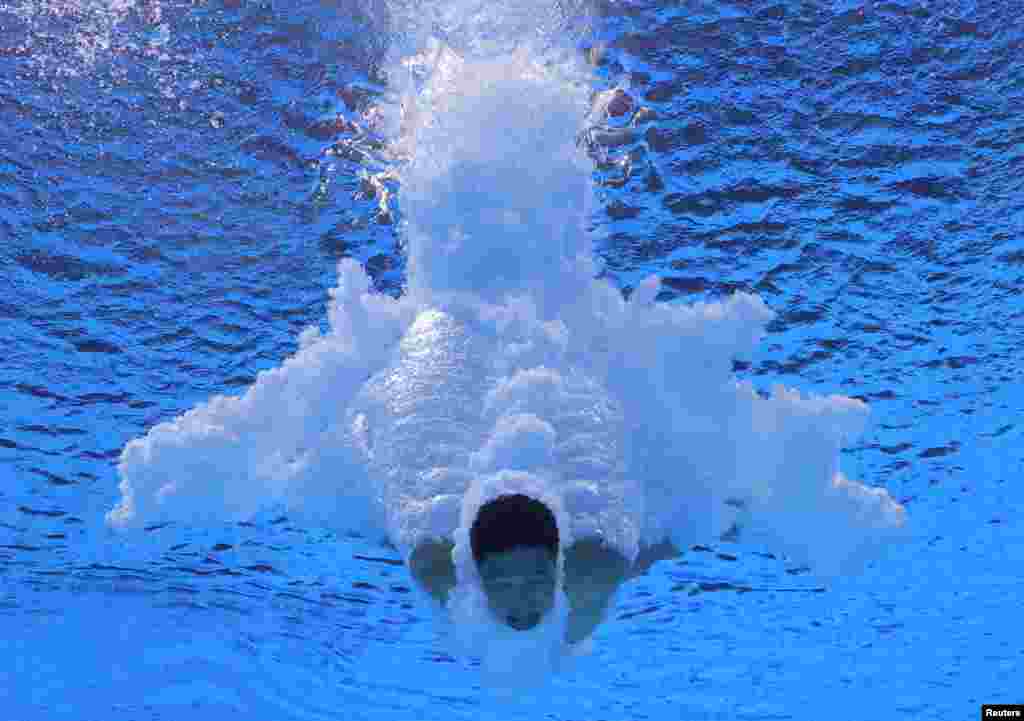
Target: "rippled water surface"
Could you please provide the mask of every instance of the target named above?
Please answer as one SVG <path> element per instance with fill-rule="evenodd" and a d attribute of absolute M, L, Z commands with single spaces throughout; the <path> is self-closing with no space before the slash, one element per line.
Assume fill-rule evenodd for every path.
<path fill-rule="evenodd" d="M 846 719 L 968 718 L 984 703 L 1022 703 L 1024 636 L 1019 624 L 1024 566 L 1020 366 L 1024 329 L 1024 72 L 1020 9 L 1012 2 L 608 2 L 591 7 L 592 23 L 578 45 L 596 72 L 595 90 L 624 89 L 614 114 L 587 133 L 600 202 L 591 222 L 607 275 L 628 293 L 649 272 L 662 275 L 662 302 L 720 299 L 735 290 L 755 291 L 777 314 L 758 353 L 735 371 L 765 390 L 777 381 L 807 391 L 857 396 L 872 405 L 871 429 L 841 459 L 852 475 L 888 490 L 907 507 L 915 538 L 851 582 L 826 587 L 785 558 L 739 542 L 699 547 L 624 587 L 590 657 L 523 704 L 495 706 L 437 642 L 429 610 L 394 552 L 271 514 L 238 524 L 153 527 L 129 540 L 108 530 L 102 518 L 118 498 L 116 462 L 126 442 L 217 393 L 236 394 L 295 350 L 300 330 L 322 323 L 340 257 L 363 261 L 380 291 L 398 294 L 404 281 L 399 188 L 383 174 L 383 136 L 373 111 L 388 89 L 381 68 L 397 37 L 384 4 L 14 0 L 0 6 L 0 299 L 6 351 L 0 361 L 0 648 L 0 696 L 9 719 L 332 718 L 807 719 L 826 705 Z"/>

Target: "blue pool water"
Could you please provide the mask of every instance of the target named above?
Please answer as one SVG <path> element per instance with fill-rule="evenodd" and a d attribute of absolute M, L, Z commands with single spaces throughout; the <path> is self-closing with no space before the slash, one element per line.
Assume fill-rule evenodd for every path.
<path fill-rule="evenodd" d="M 1018 290 L 1024 277 L 1024 75 L 1018 70 L 1024 39 L 1012 2 L 526 3 L 491 40 L 491 16 L 471 3 L 266 3 L 40 0 L 0 4 L 0 308 L 7 345 L 0 367 L 0 571 L 0 700 L 9 719 L 332 719 L 336 718 L 797 719 L 968 718 L 984 703 L 1024 703 L 1024 634 L 1019 625 L 1024 567 L 1020 363 L 1024 313 Z M 595 198 L 584 219 L 603 277 L 629 295 L 656 273 L 659 303 L 678 306 L 754 293 L 775 313 L 762 340 L 731 370 L 767 394 L 776 383 L 807 393 L 852 396 L 870 405 L 870 424 L 839 456 L 845 475 L 886 491 L 906 509 L 910 540 L 884 549 L 858 574 L 825 581 L 799 559 L 752 541 L 702 543 L 623 588 L 589 655 L 517 701 L 491 699 L 476 667 L 453 657 L 439 635 L 436 611 L 414 587 L 397 551 L 331 522 L 263 506 L 235 519 L 202 492 L 180 517 L 124 533 L 105 522 L 122 497 L 118 464 L 126 444 L 218 395 L 239 396 L 300 349 L 300 334 L 311 326 L 330 332 L 329 306 L 343 257 L 362 263 L 379 293 L 397 297 L 408 276 L 402 182 L 397 64 L 439 39 L 468 59 L 552 28 L 587 71 L 592 93 L 621 88 L 613 114 L 580 118 Z M 837 539 L 823 526 L 811 539 L 813 559 Z M 511 184 L 493 205 L 514 205 L 531 191 Z M 445 221 L 421 196 L 415 221 Z M 416 66 L 406 92 L 429 86 L 428 70 Z M 465 192 L 454 207 L 477 208 Z"/>

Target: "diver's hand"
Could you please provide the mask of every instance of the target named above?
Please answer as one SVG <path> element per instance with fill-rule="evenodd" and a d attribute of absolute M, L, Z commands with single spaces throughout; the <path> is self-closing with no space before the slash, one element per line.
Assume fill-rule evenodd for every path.
<path fill-rule="evenodd" d="M 630 569 L 629 578 L 635 578 L 647 572 L 655 562 L 662 560 L 666 560 L 679 557 L 683 553 L 672 542 L 666 539 L 656 544 L 650 545 L 641 545 L 638 555 L 633 565 Z"/>
<path fill-rule="evenodd" d="M 730 542 L 734 542 L 739 540 L 741 531 L 743 527 L 743 520 L 746 514 L 747 508 L 747 504 L 745 500 L 734 498 L 730 498 L 725 501 L 725 504 L 739 511 L 739 518 L 720 536 L 720 540 Z"/>

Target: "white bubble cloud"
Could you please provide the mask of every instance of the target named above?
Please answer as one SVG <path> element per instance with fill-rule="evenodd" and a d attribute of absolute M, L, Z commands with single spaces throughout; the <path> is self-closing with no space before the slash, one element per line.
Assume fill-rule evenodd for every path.
<path fill-rule="evenodd" d="M 809 396 L 778 386 L 766 398 L 733 376 L 732 361 L 754 351 L 774 313 L 758 297 L 740 292 L 720 302 L 689 305 L 657 303 L 658 278 L 645 279 L 628 300 L 605 280 L 596 280 L 590 240 L 582 227 L 592 202 L 588 165 L 574 142 L 586 114 L 587 91 L 575 71 L 519 51 L 482 60 L 441 59 L 401 137 L 408 160 L 399 169 L 409 267 L 407 294 L 397 300 L 373 292 L 364 270 L 352 260 L 342 260 L 328 309 L 329 330 L 302 333 L 299 350 L 238 397 L 216 397 L 126 445 L 120 460 L 121 502 L 107 515 L 111 525 L 130 526 L 172 519 L 190 523 L 246 516 L 267 505 L 284 504 L 298 517 L 389 537 L 406 555 L 424 537 L 452 538 L 460 583 L 474 577 L 467 536 L 475 508 L 494 495 L 524 489 L 554 507 L 563 541 L 598 534 L 632 558 L 641 544 L 671 539 L 681 548 L 715 539 L 737 521 L 745 534 L 810 564 L 823 575 L 850 572 L 903 533 L 905 510 L 884 491 L 846 477 L 839 468 L 839 449 L 860 434 L 869 413 L 863 402 L 840 396 Z M 478 607 L 460 584 L 466 615 Z"/>

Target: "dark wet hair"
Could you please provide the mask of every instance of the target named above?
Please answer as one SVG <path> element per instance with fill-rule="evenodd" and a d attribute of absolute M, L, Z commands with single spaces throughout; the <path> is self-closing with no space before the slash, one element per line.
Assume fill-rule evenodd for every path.
<path fill-rule="evenodd" d="M 475 561 L 479 563 L 490 554 L 507 551 L 519 546 L 545 547 L 554 557 L 558 554 L 559 536 L 556 520 L 551 510 L 541 502 L 520 493 L 500 496 L 484 504 L 479 510 L 470 532 L 472 550 Z"/>

